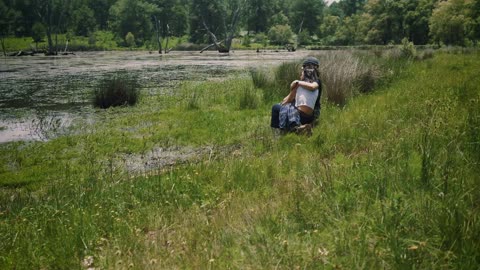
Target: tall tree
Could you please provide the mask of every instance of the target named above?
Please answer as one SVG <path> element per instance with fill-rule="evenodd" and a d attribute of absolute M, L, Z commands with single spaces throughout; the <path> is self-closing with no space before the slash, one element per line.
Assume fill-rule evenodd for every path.
<path fill-rule="evenodd" d="M 448 0 L 439 2 L 434 10 L 432 15 L 430 18 L 430 22 L 431 36 L 435 42 L 442 42 L 446 44 L 461 45 L 465 44 L 466 39 L 474 39 L 475 26 L 476 22 L 472 16 L 474 16 L 474 9 L 473 9 L 475 2 L 472 0 Z"/>
<path fill-rule="evenodd" d="M 39 22 L 36 22 L 32 27 L 32 38 L 35 43 L 35 50 L 39 49 L 38 48 L 38 43 L 42 41 L 44 39 L 46 32 L 44 25 Z"/>
<path fill-rule="evenodd" d="M 169 33 L 169 35 L 180 36 L 184 35 L 187 31 L 188 27 L 188 5 L 187 1 L 175 0 L 150 0 L 150 3 L 155 4 L 158 8 L 154 14 L 157 18 L 160 23 L 159 27 L 161 32 L 162 36 L 167 35 L 167 30 Z"/>
<path fill-rule="evenodd" d="M 363 7 L 367 1 L 365 0 L 343 0 L 338 3 L 340 7 L 343 11 L 343 14 L 345 14 L 345 16 L 351 16 L 358 13 L 363 10 Z"/>
<path fill-rule="evenodd" d="M 319 32 L 320 28 L 323 18 L 323 11 L 325 4 L 323 0 L 295 0 L 293 4 L 291 16 L 291 21 L 293 30 L 298 33 L 302 31 L 306 31 L 311 34 Z"/>
<path fill-rule="evenodd" d="M 68 0 L 32 0 L 32 5 L 37 14 L 40 21 L 46 27 L 46 31 L 48 46 L 48 50 L 47 54 L 52 55 L 57 54 L 58 48 L 58 41 L 57 37 L 59 32 L 66 27 L 67 23 L 70 1 Z M 53 39 L 55 36 L 55 44 Z"/>
<path fill-rule="evenodd" d="M 356 45 L 360 43 L 363 43 L 362 38 L 363 37 L 362 26 L 364 27 L 365 22 L 365 18 L 371 17 L 367 14 L 357 15 L 359 14 L 345 17 L 340 25 L 337 29 L 337 31 L 335 35 L 336 39 L 336 45 Z"/>
<path fill-rule="evenodd" d="M 215 32 L 224 32 L 222 21 L 222 16 L 224 16 L 222 13 L 219 1 L 217 0 L 212 1 L 210 0 L 192 0 L 190 10 L 192 11 L 190 15 L 190 40 L 194 43 L 206 43 L 211 39 L 204 27 L 203 22 L 208 25 L 210 25 L 211 30 Z"/>
<path fill-rule="evenodd" d="M 96 26 L 96 20 L 94 15 L 94 11 L 86 5 L 82 5 L 74 10 L 72 13 L 71 22 L 70 24 L 72 29 L 74 30 L 75 34 L 82 36 L 88 36 L 89 33 L 94 31 Z"/>
<path fill-rule="evenodd" d="M 369 30 L 367 34 L 366 42 L 373 44 L 386 44 L 392 42 L 399 43 L 405 35 L 404 30 L 404 22 L 403 15 L 405 11 L 405 1 L 381 0 L 369 0 L 365 7 L 366 12 L 371 16 L 367 17 L 370 19 L 369 26 Z"/>
<path fill-rule="evenodd" d="M 135 40 L 140 44 L 142 44 L 151 37 L 153 27 L 152 20 L 152 15 L 158 12 L 158 8 L 156 5 L 145 2 L 141 0 L 118 0 L 110 9 L 110 18 L 109 22 L 113 31 L 115 32 L 117 36 L 123 39 L 130 32 L 135 36 Z"/>
<path fill-rule="evenodd" d="M 112 5 L 118 1 L 116 0 L 88 0 L 87 4 L 90 9 L 94 11 L 94 15 L 96 20 L 96 24 L 100 30 L 106 30 L 108 27 L 109 15 L 109 11 Z"/>
<path fill-rule="evenodd" d="M 170 33 L 174 36 L 182 36 L 186 34 L 187 34 L 189 25 L 188 24 L 189 11 L 188 7 L 188 1 L 179 1 L 177 0 L 175 5 L 172 8 L 171 14 L 172 16 L 168 22 L 168 24 L 170 29 Z"/>
<path fill-rule="evenodd" d="M 437 0 L 408 0 L 406 12 L 404 12 L 404 21 L 406 37 L 415 44 L 427 44 L 429 40 L 429 19 L 431 16 L 434 7 Z"/>
<path fill-rule="evenodd" d="M 474 28 L 474 39 L 478 42 L 480 39 L 480 1 L 478 0 L 474 2 L 474 3 L 472 6 L 472 17 L 475 23 Z"/>
<path fill-rule="evenodd" d="M 247 12 L 245 12 L 246 20 L 246 26 L 248 31 L 253 31 L 257 33 L 262 32 L 266 32 L 269 28 L 269 20 L 274 14 L 274 9 L 273 0 L 247 0 Z"/>
<path fill-rule="evenodd" d="M 14 17 L 10 16 L 9 23 L 9 34 L 14 34 L 18 36 L 30 35 L 30 31 L 32 26 L 33 26 L 34 22 L 38 20 L 37 16 L 33 10 L 29 1 L 23 1 L 5 0 L 3 1 L 10 11 L 14 11 Z M 0 13 L 2 14 L 9 15 L 6 13 Z"/>
<path fill-rule="evenodd" d="M 339 16 L 330 15 L 326 15 L 320 27 L 320 32 L 321 32 L 320 36 L 322 41 L 324 44 L 333 45 L 339 45 L 341 44 L 337 44 L 337 38 L 335 35 L 340 25 L 341 20 Z"/>
<path fill-rule="evenodd" d="M 6 56 L 5 42 L 4 39 L 9 33 L 10 23 L 10 15 L 11 13 L 9 8 L 5 5 L 3 1 L 0 1 L 0 44 L 2 48 L 3 54 Z"/>
<path fill-rule="evenodd" d="M 362 10 L 366 2 L 366 0 L 342 0 L 338 2 L 338 5 L 343 12 L 344 15 L 347 16 L 351 16 L 355 14 L 356 14 Z"/>
<path fill-rule="evenodd" d="M 334 16 L 341 18 L 345 17 L 345 14 L 339 2 L 334 2 L 324 8 L 324 15 L 327 16 L 327 15 Z"/>

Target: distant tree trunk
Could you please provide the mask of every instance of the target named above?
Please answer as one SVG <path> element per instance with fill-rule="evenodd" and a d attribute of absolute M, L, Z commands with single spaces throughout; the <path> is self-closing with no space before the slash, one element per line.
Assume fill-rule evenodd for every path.
<path fill-rule="evenodd" d="M 166 43 L 164 51 L 166 55 L 170 50 L 168 47 L 169 39 L 169 26 L 167 23 L 166 28 L 167 26 L 166 37 Z"/>
<path fill-rule="evenodd" d="M 46 34 L 47 32 L 48 51 L 47 54 L 50 55 L 54 55 L 54 49 L 52 37 L 52 28 L 53 22 L 52 5 L 51 1 L 47 1 L 46 6 L 47 4 L 47 10 L 46 19 L 45 17 L 47 24 L 47 29 Z"/>
<path fill-rule="evenodd" d="M 302 20 L 300 24 L 299 29 L 297 34 L 296 43 L 294 46 L 295 48 L 295 46 L 298 47 L 300 43 L 299 41 L 299 37 L 301 33 L 303 26 L 305 17 L 303 18 L 302 19 Z"/>
<path fill-rule="evenodd" d="M 59 52 L 58 45 L 58 31 L 59 30 L 55 31 L 55 55 L 58 55 L 58 50 Z"/>
<path fill-rule="evenodd" d="M 2 48 L 2 49 L 4 56 L 7 56 L 6 52 L 5 45 L 4 37 L 2 37 L 4 36 L 0 37 L 0 41 Z"/>
<path fill-rule="evenodd" d="M 65 50 L 64 48 L 64 53 L 66 53 L 68 49 L 68 46 L 69 40 L 67 37 L 66 41 Z"/>
<path fill-rule="evenodd" d="M 47 32 L 46 30 L 47 36 L 48 49 L 47 54 L 50 55 L 54 55 L 54 47 L 52 38 L 51 27 L 49 26 L 47 26 Z"/>
<path fill-rule="evenodd" d="M 156 30 L 157 44 L 159 49 L 158 50 L 159 54 L 162 54 L 162 48 L 161 41 L 160 28 L 159 26 L 160 22 L 154 14 L 153 17 L 155 21 Z"/>

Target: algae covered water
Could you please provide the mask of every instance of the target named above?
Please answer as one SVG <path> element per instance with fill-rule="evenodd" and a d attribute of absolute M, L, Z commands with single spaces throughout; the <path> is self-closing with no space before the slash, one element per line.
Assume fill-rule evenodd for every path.
<path fill-rule="evenodd" d="M 94 121 L 94 110 L 90 102 L 93 91 L 103 77 L 120 72 L 125 72 L 136 77 L 140 83 L 142 93 L 150 95 L 160 95 L 177 86 L 180 81 L 191 81 L 221 78 L 252 67 L 267 68 L 285 61 L 298 60 L 306 56 L 309 51 L 285 52 L 272 52 L 236 51 L 229 54 L 220 54 L 216 52 L 172 52 L 166 55 L 147 52 L 117 51 L 115 52 L 81 52 L 74 55 L 49 57 L 42 56 L 7 57 L 0 60 L 0 143 L 22 140 L 47 140 L 53 137 L 68 133 L 68 128 L 76 121 Z"/>

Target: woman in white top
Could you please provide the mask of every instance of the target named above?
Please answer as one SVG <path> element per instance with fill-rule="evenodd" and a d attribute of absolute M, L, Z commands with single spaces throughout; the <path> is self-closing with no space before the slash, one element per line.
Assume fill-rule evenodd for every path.
<path fill-rule="evenodd" d="M 272 113 L 271 126 L 275 128 L 285 129 L 283 130 L 301 132 L 305 130 L 309 133 L 311 132 L 312 123 L 319 114 L 320 107 L 321 85 L 319 78 L 319 70 L 318 72 L 319 63 L 317 59 L 313 57 L 309 57 L 303 62 L 300 80 L 293 81 L 290 86 L 290 93 L 284 98 L 280 104 L 275 104 L 272 108 Z"/>

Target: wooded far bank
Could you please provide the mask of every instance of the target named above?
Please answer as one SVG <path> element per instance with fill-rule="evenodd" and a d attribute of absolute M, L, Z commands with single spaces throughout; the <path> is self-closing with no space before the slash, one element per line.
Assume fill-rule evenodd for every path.
<path fill-rule="evenodd" d="M 3 52 L 17 50 L 19 46 L 17 38 L 12 42 L 12 37 L 28 39 L 27 46 L 36 51 L 43 41 L 47 55 L 69 50 L 69 40 L 85 45 L 85 49 L 103 49 L 142 48 L 163 53 L 180 44 L 194 48 L 209 45 L 221 52 L 228 52 L 235 42 L 246 48 L 263 48 L 270 46 L 296 48 L 300 46 L 335 46 L 400 44 L 404 38 L 416 45 L 434 44 L 443 45 L 476 46 L 480 37 L 480 1 L 470 0 L 404 0 L 400 1 L 378 0 L 340 0 L 329 5 L 323 0 L 135 0 L 38 0 L 26 1 L 0 0 L 0 37 Z"/>

